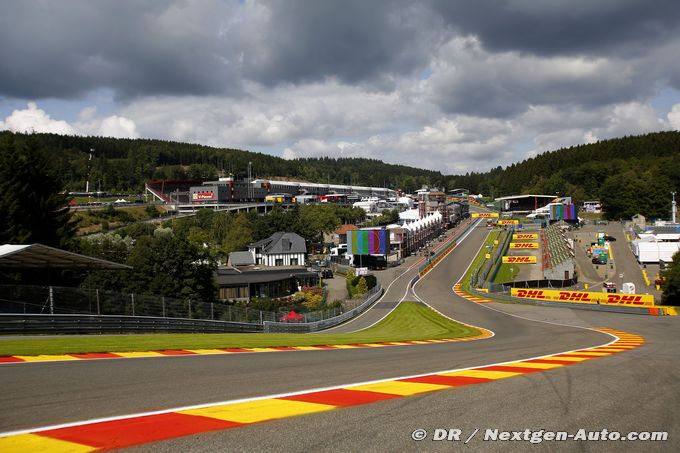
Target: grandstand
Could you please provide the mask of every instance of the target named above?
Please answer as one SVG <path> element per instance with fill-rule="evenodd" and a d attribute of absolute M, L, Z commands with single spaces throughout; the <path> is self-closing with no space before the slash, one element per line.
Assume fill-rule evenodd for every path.
<path fill-rule="evenodd" d="M 564 229 L 556 224 L 554 224 L 544 229 L 541 233 L 542 251 L 542 267 L 544 278 L 551 280 L 566 280 L 574 277 L 575 271 L 575 263 L 573 246 L 567 238 Z"/>
<path fill-rule="evenodd" d="M 193 186 L 199 185 L 203 182 L 200 180 L 151 180 L 145 183 L 145 187 L 146 191 L 153 195 L 155 198 L 168 204 L 174 204 L 187 203 L 190 201 L 189 194 L 190 188 Z"/>

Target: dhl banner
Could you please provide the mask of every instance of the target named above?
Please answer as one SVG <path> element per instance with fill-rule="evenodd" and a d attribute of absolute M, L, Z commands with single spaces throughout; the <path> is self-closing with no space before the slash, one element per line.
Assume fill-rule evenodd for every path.
<path fill-rule="evenodd" d="M 538 239 L 539 235 L 536 233 L 520 233 L 516 234 L 513 234 L 512 239 L 515 240 L 523 240 Z"/>
<path fill-rule="evenodd" d="M 628 294 L 621 294 L 597 292 L 592 292 L 561 290 L 529 289 L 512 288 L 511 293 L 513 297 L 541 300 L 564 302 L 573 302 L 589 304 L 622 305 L 626 306 L 649 307 L 654 307 L 654 295 Z"/>
<path fill-rule="evenodd" d="M 519 224 L 519 220 L 517 219 L 502 219 L 497 222 L 499 226 L 500 225 L 508 225 Z"/>
<path fill-rule="evenodd" d="M 538 247 L 538 243 L 536 242 L 513 242 L 508 245 L 512 249 L 537 249 Z"/>
<path fill-rule="evenodd" d="M 471 213 L 471 218 L 497 218 L 499 217 L 499 213 L 489 212 L 475 212 Z"/>
<path fill-rule="evenodd" d="M 532 264 L 537 263 L 537 256 L 502 256 L 502 263 L 521 264 Z"/>

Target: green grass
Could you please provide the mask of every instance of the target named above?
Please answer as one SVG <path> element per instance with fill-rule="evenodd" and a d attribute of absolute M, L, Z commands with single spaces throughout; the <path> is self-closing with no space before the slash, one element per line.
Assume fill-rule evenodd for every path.
<path fill-rule="evenodd" d="M 469 268 L 468 272 L 466 273 L 461 282 L 461 288 L 467 288 L 469 285 L 472 273 L 484 262 L 486 253 L 490 253 L 493 249 L 493 242 L 500 237 L 500 230 L 491 230 L 488 234 L 482 247 Z"/>
<path fill-rule="evenodd" d="M 494 283 L 506 283 L 512 281 L 512 276 L 518 275 L 519 271 L 519 266 L 515 264 L 501 263 L 498 271 L 494 279 Z"/>
<path fill-rule="evenodd" d="M 427 307 L 410 302 L 403 302 L 389 316 L 371 328 L 359 332 L 347 334 L 162 334 L 116 335 L 14 339 L 0 340 L 0 356 L 54 354 L 97 352 L 120 352 L 177 349 L 243 348 L 258 347 L 326 345 L 334 344 L 369 343 L 389 341 L 424 340 L 474 336 L 480 334 L 479 330 L 447 319 Z"/>

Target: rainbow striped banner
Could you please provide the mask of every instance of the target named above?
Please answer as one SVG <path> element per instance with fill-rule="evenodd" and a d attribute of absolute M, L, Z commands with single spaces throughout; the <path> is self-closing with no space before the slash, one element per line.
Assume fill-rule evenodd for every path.
<path fill-rule="evenodd" d="M 382 229 L 378 230 L 363 230 L 347 231 L 347 237 L 348 253 L 352 255 L 386 255 L 389 253 L 390 243 L 389 231 Z"/>

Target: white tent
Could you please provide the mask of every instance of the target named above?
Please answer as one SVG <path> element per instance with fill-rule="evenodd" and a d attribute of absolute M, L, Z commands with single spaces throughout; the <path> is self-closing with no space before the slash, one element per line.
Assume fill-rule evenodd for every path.
<path fill-rule="evenodd" d="M 657 242 L 635 241 L 633 244 L 634 249 L 633 250 L 639 263 L 658 263 L 659 261 L 670 262 L 674 254 L 680 251 L 680 243 L 675 242 Z"/>

